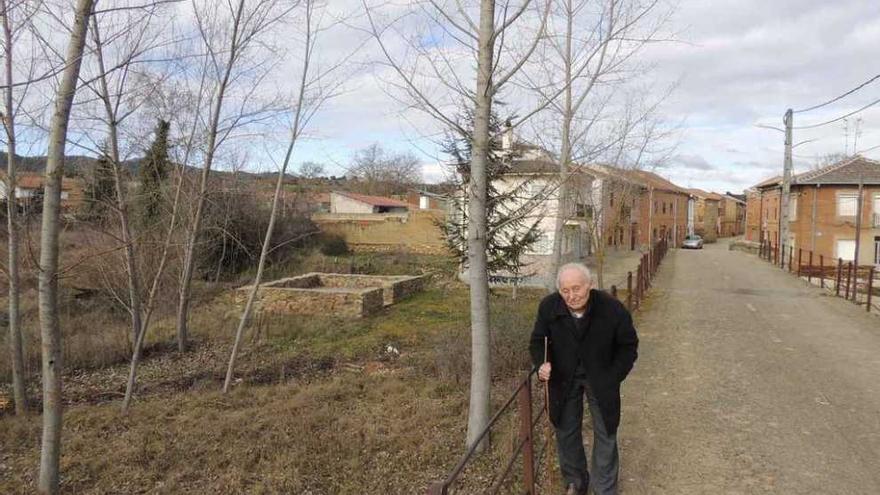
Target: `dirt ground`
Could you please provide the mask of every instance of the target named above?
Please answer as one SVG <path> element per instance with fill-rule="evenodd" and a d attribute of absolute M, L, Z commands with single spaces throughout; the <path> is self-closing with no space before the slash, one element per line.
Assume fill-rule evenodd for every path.
<path fill-rule="evenodd" d="M 645 309 L 638 314 L 637 323 L 641 340 L 639 361 L 623 388 L 623 420 L 620 432 L 622 463 L 622 494 L 880 494 L 880 319 L 841 299 L 832 297 L 748 254 L 728 250 L 725 242 L 697 251 L 672 250 L 663 262 Z"/>

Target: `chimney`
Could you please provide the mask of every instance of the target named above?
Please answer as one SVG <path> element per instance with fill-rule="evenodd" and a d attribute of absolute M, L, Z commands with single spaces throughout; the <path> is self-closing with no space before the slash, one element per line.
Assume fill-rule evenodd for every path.
<path fill-rule="evenodd" d="M 511 122 L 509 119 L 505 121 L 504 128 L 502 136 L 502 150 L 507 151 L 512 150 L 514 142 L 514 136 L 513 127 Z"/>

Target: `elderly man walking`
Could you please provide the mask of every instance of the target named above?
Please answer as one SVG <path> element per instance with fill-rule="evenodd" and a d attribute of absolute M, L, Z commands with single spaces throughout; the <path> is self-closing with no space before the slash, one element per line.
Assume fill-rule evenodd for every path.
<path fill-rule="evenodd" d="M 588 268 L 579 262 L 562 265 L 557 274 L 557 291 L 544 298 L 540 303 L 530 343 L 530 354 L 542 381 L 549 381 L 550 419 L 556 430 L 559 464 L 569 495 L 583 495 L 591 487 L 594 495 L 612 495 L 617 493 L 619 459 L 616 434 L 620 420 L 620 385 L 632 368 L 637 358 L 638 339 L 629 311 L 616 299 L 602 291 L 593 288 L 592 277 Z M 593 441 L 590 472 L 588 468 L 582 436 L 582 425 L 585 397 L 592 417 Z M 549 340 L 549 355 L 545 362 L 545 339 Z"/>

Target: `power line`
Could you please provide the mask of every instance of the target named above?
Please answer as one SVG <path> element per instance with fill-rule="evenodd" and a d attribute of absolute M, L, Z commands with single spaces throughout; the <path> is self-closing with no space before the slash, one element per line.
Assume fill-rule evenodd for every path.
<path fill-rule="evenodd" d="M 816 105 L 803 109 L 798 110 L 794 110 L 793 113 L 800 113 L 809 111 L 817 109 L 828 105 L 837 101 L 855 92 L 878 79 L 880 79 L 880 73 L 849 91 L 837 97 L 820 104 Z"/>
<path fill-rule="evenodd" d="M 856 152 L 856 154 L 860 154 L 865 152 L 872 151 L 876 149 L 880 148 L 880 145 L 878 145 L 865 149 L 860 150 Z"/>
<path fill-rule="evenodd" d="M 815 128 L 823 126 L 842 120 L 858 113 L 879 103 L 880 103 L 880 99 L 878 99 L 854 111 L 844 115 L 831 120 L 816 124 L 809 125 L 803 126 L 792 127 L 792 129 L 799 130 Z"/>

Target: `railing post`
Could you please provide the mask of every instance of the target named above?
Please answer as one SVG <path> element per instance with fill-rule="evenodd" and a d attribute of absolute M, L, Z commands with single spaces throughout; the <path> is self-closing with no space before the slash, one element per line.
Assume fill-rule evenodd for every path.
<path fill-rule="evenodd" d="M 845 299 L 849 300 L 850 294 L 850 290 L 852 275 L 852 262 L 850 261 L 847 265 L 847 277 L 846 284 Z"/>
<path fill-rule="evenodd" d="M 873 286 L 873 280 L 875 272 L 875 267 L 871 265 L 869 273 L 867 284 L 866 310 L 869 312 L 871 311 L 871 302 Z"/>
<path fill-rule="evenodd" d="M 836 279 L 835 288 L 835 295 L 839 297 L 840 293 L 840 288 L 842 273 L 842 258 L 838 258 L 838 262 Z"/>
<path fill-rule="evenodd" d="M 785 245 L 783 242 L 780 247 L 780 260 L 781 258 L 780 268 L 784 269 L 785 265 Z"/>
<path fill-rule="evenodd" d="M 796 272 L 798 277 L 800 277 L 801 273 L 802 253 L 802 248 L 798 248 L 798 255 L 797 268 Z"/>
<path fill-rule="evenodd" d="M 523 481 L 525 492 L 530 495 L 535 495 L 535 480 L 532 420 L 531 380 L 530 376 L 518 394 L 519 415 L 520 419 L 519 438 L 520 442 L 524 442 L 522 453 L 523 455 Z"/>
<path fill-rule="evenodd" d="M 616 300 L 618 295 L 617 293 L 617 289 L 616 285 L 613 284 L 611 287 L 611 294 Z"/>
<path fill-rule="evenodd" d="M 633 311 L 632 301 L 633 303 L 632 291 L 633 287 L 632 284 L 632 273 L 633 272 L 629 271 L 627 277 L 627 297 L 626 306 L 629 311 Z"/>
<path fill-rule="evenodd" d="M 792 272 L 793 252 L 793 246 L 789 245 L 788 269 L 789 274 L 790 273 Z"/>
<path fill-rule="evenodd" d="M 809 262 L 808 281 L 811 285 L 812 280 L 813 260 L 813 253 L 812 249 L 809 253 Z"/>
<path fill-rule="evenodd" d="M 824 255 L 820 254 L 819 258 L 820 268 L 820 288 L 824 288 Z"/>

